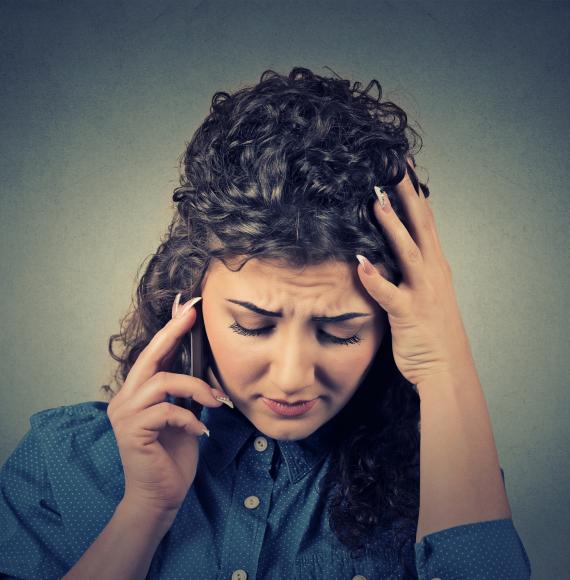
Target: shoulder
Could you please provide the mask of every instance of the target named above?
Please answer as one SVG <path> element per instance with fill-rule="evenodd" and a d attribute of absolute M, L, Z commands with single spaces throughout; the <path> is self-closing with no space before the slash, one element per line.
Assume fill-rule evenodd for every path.
<path fill-rule="evenodd" d="M 108 402 L 92 401 L 41 410 L 31 415 L 29 419 L 30 427 L 20 440 L 6 462 L 11 463 L 22 457 L 37 457 L 54 453 L 60 455 L 65 447 L 72 440 L 83 441 L 87 443 L 110 433 L 114 436 L 113 430 L 107 415 Z"/>
<path fill-rule="evenodd" d="M 30 429 L 23 440 L 27 442 L 28 449 L 32 448 L 35 455 L 41 456 L 52 481 L 60 480 L 65 481 L 68 476 L 77 481 L 81 479 L 89 480 L 100 476 L 103 481 L 107 481 L 113 476 L 121 477 L 122 473 L 122 466 L 114 432 L 107 414 L 108 402 L 89 401 L 75 404 L 46 409 L 30 416 Z"/>
<path fill-rule="evenodd" d="M 112 427 L 107 414 L 108 402 L 90 401 L 76 404 L 60 406 L 39 411 L 30 416 L 30 437 L 40 443 L 43 451 L 49 452 L 50 448 L 61 450 L 61 446 L 72 440 L 81 445 L 88 445 L 95 440 L 113 433 Z"/>
<path fill-rule="evenodd" d="M 124 473 L 115 435 L 107 413 L 108 403 L 99 401 L 90 401 L 46 409 L 31 415 L 30 420 L 31 428 L 26 436 L 34 456 L 41 459 L 45 475 L 55 493 L 65 500 L 67 506 L 72 505 L 71 499 L 84 501 L 90 495 L 100 500 L 102 496 L 113 501 L 121 498 L 124 484 Z M 76 490 L 82 490 L 82 494 L 77 495 Z M 28 466 L 31 459 L 28 453 Z M 79 502 L 76 509 L 80 509 Z"/>
<path fill-rule="evenodd" d="M 104 425 L 106 423 L 110 424 L 107 414 L 108 403 L 99 401 L 90 401 L 76 404 L 61 406 L 47 409 L 34 413 L 30 418 L 31 429 L 35 431 L 51 431 L 58 432 L 72 430 L 86 426 Z"/>
<path fill-rule="evenodd" d="M 30 416 L 30 427 L 3 465 L 0 474 L 0 484 L 6 488 L 26 484 L 39 493 L 51 486 L 66 483 L 83 477 L 87 480 L 95 474 L 113 473 L 112 465 L 118 460 L 121 465 L 113 430 L 106 412 L 109 403 L 94 401 L 41 410 Z"/>
<path fill-rule="evenodd" d="M 108 456 L 118 453 L 114 432 L 107 413 L 108 403 L 99 401 L 90 401 L 46 409 L 31 415 L 29 436 L 40 449 L 48 464 L 62 466 L 66 463 L 72 463 L 76 464 L 86 462 L 105 463 Z"/>
<path fill-rule="evenodd" d="M 49 577 L 61 577 L 69 567 L 93 542 L 112 516 L 124 492 L 124 476 L 113 430 L 107 415 L 108 402 L 93 401 L 41 410 L 30 416 L 30 427 L 0 470 L 0 519 L 2 523 L 0 535 L 0 578 L 9 571 L 9 577 L 30 578 L 46 577 L 47 569 L 54 571 Z"/>

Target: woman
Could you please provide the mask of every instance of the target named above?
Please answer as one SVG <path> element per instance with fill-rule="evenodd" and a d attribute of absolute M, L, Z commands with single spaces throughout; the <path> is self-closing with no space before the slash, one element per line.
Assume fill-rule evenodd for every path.
<path fill-rule="evenodd" d="M 233 93 L 216 93 L 209 113 L 184 152 L 184 172 L 173 198 L 178 207 L 166 236 L 138 284 L 137 301 L 119 334 L 111 336 L 109 352 L 119 362 L 116 393 L 106 384 L 110 403 L 90 402 L 47 410 L 32 416 L 32 428 L 2 469 L 2 519 L 8 524 L 0 543 L 0 572 L 24 578 L 523 578 L 530 575 L 530 563 L 513 523 L 484 398 L 454 294 L 450 272 L 438 239 L 427 187 L 415 174 L 414 149 L 420 136 L 408 124 L 404 111 L 392 102 L 381 102 L 381 86 L 375 80 L 364 90 L 346 80 L 317 76 L 306 68 L 294 68 L 287 77 L 266 70 L 258 84 Z M 192 377 L 191 334 L 200 310 L 210 353 L 207 377 Z M 368 94 L 374 84 L 380 89 L 377 100 Z M 116 355 L 112 345 L 119 340 L 124 348 Z M 192 407 L 175 404 L 191 397 Z"/>

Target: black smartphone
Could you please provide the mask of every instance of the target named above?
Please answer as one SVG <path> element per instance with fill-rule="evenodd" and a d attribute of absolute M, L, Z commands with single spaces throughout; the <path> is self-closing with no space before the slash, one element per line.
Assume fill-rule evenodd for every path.
<path fill-rule="evenodd" d="M 211 360 L 211 353 L 204 326 L 202 308 L 202 299 L 194 305 L 197 315 L 196 320 L 190 331 L 190 375 L 208 382 L 207 377 L 207 370 Z M 186 397 L 174 397 L 174 404 L 178 405 L 193 412 L 199 417 L 203 406 L 197 402 Z"/>
<path fill-rule="evenodd" d="M 207 359 L 206 354 L 206 350 L 204 342 L 206 337 L 203 318 L 202 305 L 202 299 L 194 307 L 196 310 L 197 318 L 190 332 L 191 369 L 190 372 L 191 376 L 198 378 L 202 380 L 206 380 Z"/>

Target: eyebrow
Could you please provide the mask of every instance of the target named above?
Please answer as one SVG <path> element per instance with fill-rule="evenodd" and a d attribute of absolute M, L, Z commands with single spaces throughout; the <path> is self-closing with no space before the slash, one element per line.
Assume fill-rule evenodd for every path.
<path fill-rule="evenodd" d="M 353 312 L 350 312 L 335 316 L 312 316 L 310 321 L 324 323 L 335 323 L 359 317 L 368 317 L 373 315 L 369 313 Z M 282 311 L 273 312 L 273 311 L 266 310 L 250 302 L 226 298 L 226 301 L 237 304 L 263 316 L 283 318 L 283 315 Z"/>

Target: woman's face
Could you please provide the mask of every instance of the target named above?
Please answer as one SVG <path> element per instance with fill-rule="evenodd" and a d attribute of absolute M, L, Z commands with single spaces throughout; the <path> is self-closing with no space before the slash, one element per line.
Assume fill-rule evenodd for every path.
<path fill-rule="evenodd" d="M 380 345 L 388 324 L 386 314 L 361 285 L 356 271 L 357 261 L 354 266 L 337 261 L 298 270 L 278 267 L 276 263 L 251 258 L 239 272 L 231 272 L 220 260 L 213 260 L 202 283 L 202 309 L 205 327 L 221 386 L 239 410 L 264 434 L 278 440 L 295 440 L 307 437 L 332 418 L 349 402 L 364 378 Z M 283 416 L 270 408 L 263 398 L 291 401 L 315 401 L 314 406 L 302 415 Z M 347 313 L 361 313 L 365 315 L 338 322 L 311 321 L 312 316 L 338 316 Z M 247 302 L 267 311 L 280 312 L 279 317 L 257 313 L 232 301 Z M 337 345 L 334 341 L 360 336 L 360 342 Z M 268 329 L 256 336 L 247 336 L 242 329 Z"/>

